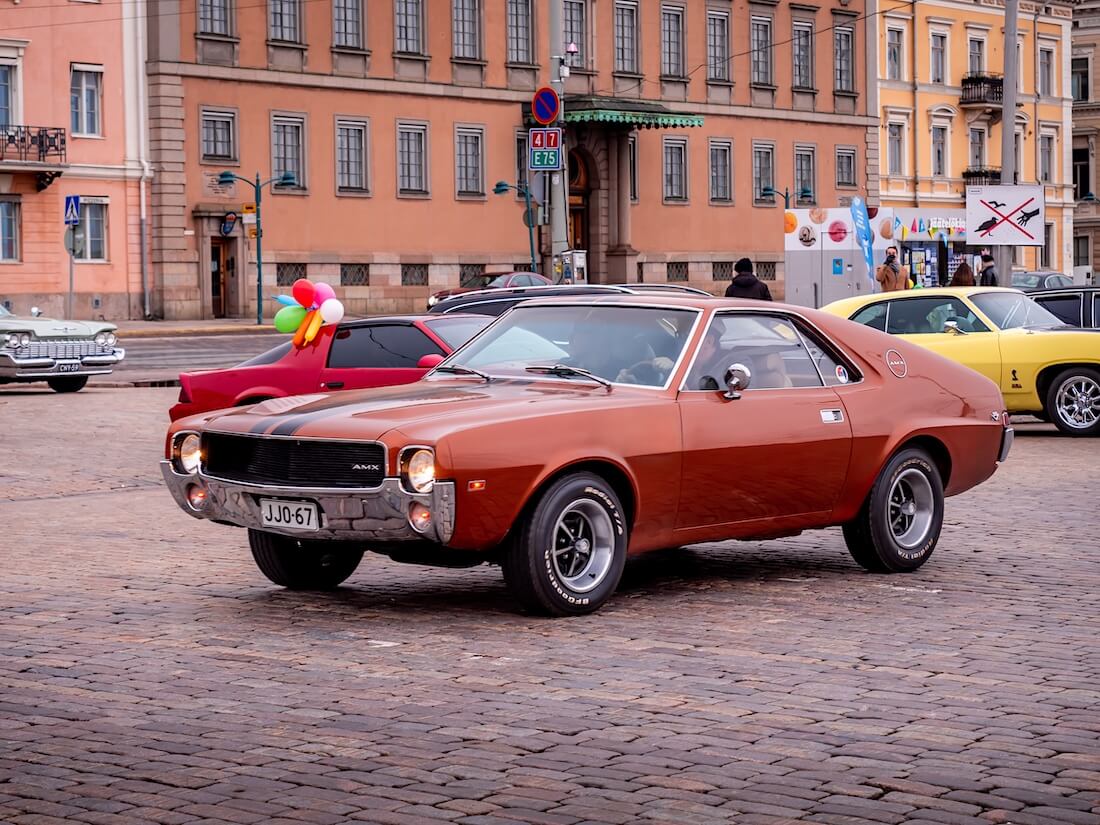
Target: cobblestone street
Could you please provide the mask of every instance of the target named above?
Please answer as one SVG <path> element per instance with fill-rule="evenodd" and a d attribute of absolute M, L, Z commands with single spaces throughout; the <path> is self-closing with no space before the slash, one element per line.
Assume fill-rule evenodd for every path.
<path fill-rule="evenodd" d="M 870 576 L 850 560 L 838 529 L 765 544 L 731 542 L 664 552 L 630 562 L 619 594 L 597 615 L 560 621 L 516 613 L 496 567 L 452 571 L 406 566 L 369 555 L 347 585 L 331 594 L 291 593 L 269 584 L 252 563 L 245 532 L 187 518 L 162 487 L 158 467 L 173 389 L 101 389 L 65 396 L 39 388 L 0 389 L 0 517 L 4 525 L 0 590 L 0 822 L 22 825 L 165 825 L 452 822 L 467 825 L 606 823 L 790 823 L 1100 824 L 1100 515 L 1100 442 L 1057 437 L 1050 425 L 1022 424 L 1010 460 L 989 483 L 948 502 L 945 531 L 932 561 L 912 576 Z"/>

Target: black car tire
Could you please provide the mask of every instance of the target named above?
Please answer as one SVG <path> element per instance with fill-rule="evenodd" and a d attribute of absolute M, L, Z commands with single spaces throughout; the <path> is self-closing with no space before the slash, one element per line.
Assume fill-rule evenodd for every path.
<path fill-rule="evenodd" d="M 85 387 L 88 381 L 88 376 L 73 376 L 71 377 L 62 377 L 48 378 L 47 383 L 52 390 L 59 393 L 71 393 L 80 391 Z"/>
<path fill-rule="evenodd" d="M 545 490 L 534 506 L 528 509 L 506 546 L 501 560 L 506 584 L 513 595 L 528 611 L 553 616 L 580 615 L 595 612 L 614 593 L 624 569 L 628 542 L 628 528 L 618 496 L 604 479 L 589 473 L 576 473 L 559 478 Z"/>
<path fill-rule="evenodd" d="M 917 449 L 906 449 L 895 455 L 880 473 L 857 517 L 843 526 L 843 534 L 850 553 L 855 561 L 870 572 L 883 573 L 913 572 L 924 564 L 933 552 L 941 532 L 944 514 L 943 484 L 938 468 L 924 451 Z"/>
<path fill-rule="evenodd" d="M 1100 371 L 1087 367 L 1070 367 L 1059 373 L 1051 383 L 1047 391 L 1045 402 L 1045 413 L 1060 431 L 1068 435 L 1078 437 L 1090 437 L 1100 435 L 1100 416 L 1089 425 L 1073 421 L 1070 411 L 1064 408 L 1071 400 L 1072 394 L 1079 393 L 1090 398 L 1093 404 L 1100 403 Z"/>
<path fill-rule="evenodd" d="M 363 556 L 363 550 L 350 547 L 343 542 L 320 541 L 310 541 L 249 529 L 248 534 L 252 555 L 260 571 L 273 583 L 294 590 L 327 590 L 335 588 L 349 577 L 357 568 Z"/>

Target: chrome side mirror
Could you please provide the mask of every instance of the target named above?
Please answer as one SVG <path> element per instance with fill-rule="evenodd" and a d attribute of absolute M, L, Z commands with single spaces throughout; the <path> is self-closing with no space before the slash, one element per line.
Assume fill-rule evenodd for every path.
<path fill-rule="evenodd" d="M 30 311 L 32 317 L 40 317 L 42 313 L 39 307 L 33 306 Z"/>
<path fill-rule="evenodd" d="M 954 320 L 948 320 L 944 322 L 943 328 L 943 332 L 955 335 L 966 335 L 967 333 L 959 327 L 958 322 Z"/>
<path fill-rule="evenodd" d="M 729 400 L 735 400 L 740 398 L 743 391 L 749 388 L 751 381 L 751 370 L 743 364 L 739 363 L 735 363 L 726 370 L 724 377 L 724 381 L 728 390 L 722 396 Z"/>

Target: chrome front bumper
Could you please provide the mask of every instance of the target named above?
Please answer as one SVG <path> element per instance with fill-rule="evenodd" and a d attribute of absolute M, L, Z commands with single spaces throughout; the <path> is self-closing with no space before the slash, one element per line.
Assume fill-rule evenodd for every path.
<path fill-rule="evenodd" d="M 436 482 L 429 494 L 412 494 L 403 489 L 398 479 L 386 478 L 377 490 L 306 489 L 253 485 L 210 478 L 200 474 L 188 475 L 177 472 L 171 461 L 161 460 L 163 478 L 177 504 L 191 516 L 309 540 L 321 539 L 375 542 L 431 541 L 445 546 L 454 533 L 455 511 L 454 506 L 455 490 L 453 482 Z M 321 511 L 321 528 L 314 531 L 291 530 L 261 525 L 260 498 L 313 502 Z M 431 511 L 431 523 L 422 531 L 412 527 L 409 508 L 420 503 Z M 194 484 L 206 489 L 206 502 L 200 510 L 193 509 L 188 500 L 187 491 Z"/>
<path fill-rule="evenodd" d="M 111 352 L 70 358 L 36 357 L 22 357 L 10 350 L 0 351 L 0 379 L 21 380 L 39 380 L 47 378 L 109 374 L 125 357 L 125 349 L 115 347 Z M 75 363 L 79 365 L 75 370 L 62 371 L 59 365 Z"/>
<path fill-rule="evenodd" d="M 1014 429 L 1011 427 L 1006 427 L 1003 431 L 1001 445 L 997 463 L 1002 463 L 1006 461 L 1014 441 Z"/>

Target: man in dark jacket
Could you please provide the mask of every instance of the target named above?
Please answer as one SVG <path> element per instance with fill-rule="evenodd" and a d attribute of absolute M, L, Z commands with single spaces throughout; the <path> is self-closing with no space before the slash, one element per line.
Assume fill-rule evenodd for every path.
<path fill-rule="evenodd" d="M 987 253 L 981 256 L 981 269 L 979 279 L 979 286 L 998 286 L 998 275 L 993 256 Z"/>
<path fill-rule="evenodd" d="M 742 258 L 736 262 L 734 268 L 735 276 L 725 292 L 725 297 L 745 298 L 771 301 L 772 297 L 767 286 L 753 274 L 752 262 L 747 258 Z"/>

